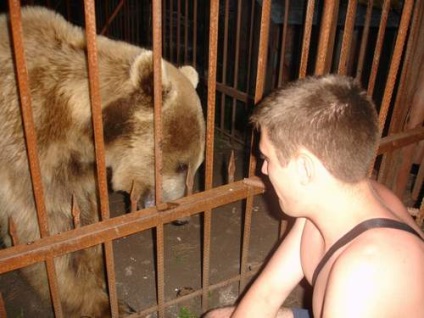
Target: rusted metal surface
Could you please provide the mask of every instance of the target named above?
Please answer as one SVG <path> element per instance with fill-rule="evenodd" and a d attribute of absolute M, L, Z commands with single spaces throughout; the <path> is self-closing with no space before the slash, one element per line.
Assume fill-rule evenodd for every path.
<path fill-rule="evenodd" d="M 162 157 L 163 131 L 162 133 L 162 23 L 162 5 L 161 1 L 153 1 L 152 8 L 153 32 L 153 67 L 154 71 L 153 75 L 154 85 L 154 137 L 155 145 L 154 149 L 155 159 L 155 197 L 156 205 L 161 204 L 163 200 L 162 195 L 162 170 L 163 166 Z M 165 317 L 165 309 L 164 305 L 165 299 L 165 293 L 164 288 L 165 284 L 164 273 L 164 245 L 163 224 L 158 224 L 156 228 L 156 255 L 157 277 L 157 289 L 158 311 L 159 317 Z"/>
<path fill-rule="evenodd" d="M 356 73 L 356 79 L 359 80 L 362 76 L 363 69 L 364 65 L 365 57 L 367 51 L 367 47 L 369 35 L 370 28 L 371 16 L 373 8 L 373 0 L 369 0 L 367 4 L 367 8 L 366 13 L 364 25 L 362 37 L 360 48 L 358 61 Z"/>
<path fill-rule="evenodd" d="M 316 60 L 315 73 L 317 75 L 322 75 L 329 72 L 332 59 L 332 54 L 334 45 L 334 41 L 335 31 L 337 24 L 338 9 L 339 5 L 338 1 L 325 1 L 322 16 L 322 20 L 320 29 L 320 33 L 317 56 Z"/>
<path fill-rule="evenodd" d="M 225 11 L 224 16 L 224 31 L 223 50 L 222 57 L 223 55 L 222 68 L 222 76 L 221 83 L 225 86 L 227 86 L 227 70 L 229 66 L 228 63 L 228 36 L 229 14 L 229 0 L 225 0 L 224 11 Z M 225 126 L 226 102 L 225 103 L 226 98 L 226 94 L 221 94 L 221 101 L 220 105 L 221 107 L 220 126 L 221 128 Z"/>
<path fill-rule="evenodd" d="M 424 127 L 417 127 L 415 129 L 387 136 L 382 139 L 379 146 L 377 154 L 379 155 L 385 153 L 387 153 L 400 148 L 405 147 L 412 144 L 417 143 L 422 140 L 424 140 Z"/>
<path fill-rule="evenodd" d="M 260 31 L 258 60 L 257 63 L 257 73 L 255 95 L 254 100 L 256 105 L 262 98 L 264 93 L 264 85 L 267 61 L 268 49 L 268 41 L 270 21 L 271 5 L 271 0 L 263 0 L 262 5 L 261 24 Z M 253 196 L 247 196 L 246 201 L 244 220 L 241 261 L 240 270 L 241 275 L 240 286 L 241 290 L 245 287 L 247 280 L 247 275 L 248 269 L 247 264 L 249 253 L 252 215 L 253 207 Z M 249 160 L 249 177 L 253 176 L 256 166 L 256 159 L 251 152 Z M 253 143 L 253 134 L 252 137 L 252 141 L 251 150 Z"/>
<path fill-rule="evenodd" d="M 423 81 L 422 72 L 424 68 L 422 61 L 424 56 L 423 33 L 424 19 L 423 14 L 424 2 L 421 0 L 417 0 L 414 5 L 413 14 L 406 47 L 406 51 L 403 58 L 403 65 L 396 96 L 389 127 L 389 135 L 404 131 L 408 131 L 418 126 L 422 126 L 422 121 L 424 108 L 421 100 L 422 85 Z M 395 191 L 395 193 L 401 198 L 409 186 L 411 167 L 414 164 L 420 165 L 419 172 L 413 183 L 412 198 L 415 201 L 420 200 L 419 195 L 423 183 L 422 174 L 422 160 L 416 154 L 420 152 L 420 145 L 419 144 L 389 153 L 384 155 L 378 177 L 380 181 L 384 183 Z M 421 66 L 417 68 L 417 61 L 421 61 Z"/>
<path fill-rule="evenodd" d="M 100 209 L 101 213 L 101 219 L 106 220 L 110 218 L 108 190 L 105 157 L 105 148 L 103 134 L 103 128 L 99 76 L 97 50 L 97 44 L 96 23 L 94 1 L 86 0 L 84 2 L 85 26 L 85 31 L 87 43 L 88 76 L 90 92 L 90 99 L 93 125 L 95 156 L 96 154 L 97 185 L 98 185 Z M 110 304 L 112 316 L 118 316 L 119 309 L 117 292 L 116 287 L 116 278 L 112 242 L 105 240 L 104 245 L 105 263 Z"/>
<path fill-rule="evenodd" d="M 380 128 L 382 131 L 385 125 L 388 114 L 391 101 L 397 78 L 401 60 L 404 49 L 409 26 L 412 14 L 412 10 L 414 6 L 414 0 L 409 0 L 404 3 L 401 19 L 393 53 L 386 84 L 382 101 L 379 114 L 379 120 Z"/>
<path fill-rule="evenodd" d="M 107 19 L 100 33 L 101 35 L 105 35 L 111 23 L 113 22 L 117 15 L 121 10 L 125 2 L 125 0 L 120 0 L 116 7 L 115 8 L 112 13 Z"/>
<path fill-rule="evenodd" d="M 382 9 L 381 17 L 378 34 L 373 57 L 371 70 L 371 74 L 369 79 L 367 92 L 371 96 L 373 95 L 376 78 L 380 60 L 385 32 L 386 32 L 387 20 L 390 8 L 390 0 L 385 0 Z"/>
<path fill-rule="evenodd" d="M 351 54 L 352 54 L 351 49 L 353 35 L 356 15 L 357 0 L 349 0 L 346 14 L 346 18 L 343 33 L 343 37 L 340 57 L 339 64 L 338 73 L 343 75 L 347 75 L 347 71 L 349 59 Z"/>
<path fill-rule="evenodd" d="M 109 219 L 93 224 L 88 225 L 69 231 L 53 235 L 36 241 L 31 244 L 23 244 L 0 251 L 0 274 L 43 261 L 50 257 L 55 257 L 79 250 L 94 246 L 106 241 L 110 241 L 149 229 L 161 224 L 169 223 L 181 217 L 192 215 L 206 210 L 210 210 L 245 198 L 263 193 L 264 189 L 259 181 L 249 177 L 248 181 L 239 181 L 185 197 L 175 201 L 173 205 L 165 205 L 159 208 L 153 207 Z"/>
<path fill-rule="evenodd" d="M 210 5 L 210 9 L 209 42 L 208 80 L 207 109 L 206 139 L 205 184 L 205 189 L 210 190 L 213 186 L 213 164 L 214 142 L 215 103 L 216 93 L 216 80 L 217 58 L 218 27 L 219 19 L 219 0 L 211 0 Z M 202 309 L 205 311 L 208 307 L 209 296 L 208 291 L 210 267 L 210 249 L 211 227 L 211 209 L 204 209 L 203 252 L 202 279 L 202 286 L 203 290 L 202 297 Z"/>
<path fill-rule="evenodd" d="M 44 194 L 38 157 L 37 140 L 35 129 L 34 120 L 32 114 L 31 98 L 26 64 L 24 55 L 23 36 L 20 1 L 16 0 L 9 0 L 9 7 L 13 45 L 15 54 L 16 65 L 19 65 L 16 70 L 20 98 L 23 123 L 30 171 L 31 176 L 40 232 L 41 237 L 49 237 L 49 229 L 46 211 L 44 201 Z M 63 317 L 62 307 L 60 302 L 56 271 L 53 258 L 45 258 L 47 274 L 53 307 L 56 317 Z"/>
<path fill-rule="evenodd" d="M 285 61 L 287 36 L 287 32 L 289 27 L 288 22 L 289 12 L 290 6 L 290 2 L 291 1 L 287 0 L 285 2 L 285 11 L 284 20 L 283 31 L 281 37 L 281 46 L 279 62 L 280 67 L 279 68 L 277 85 L 280 86 L 283 84 L 285 69 L 284 71 L 285 65 Z"/>
<path fill-rule="evenodd" d="M 311 34 L 313 22 L 313 18 L 315 7 L 315 0 L 308 0 L 307 8 L 306 9 L 306 13 L 305 24 L 303 28 L 303 35 L 302 48 L 300 65 L 299 72 L 299 78 L 303 78 L 306 76 L 307 72 L 308 61 L 309 55 L 311 38 Z"/>

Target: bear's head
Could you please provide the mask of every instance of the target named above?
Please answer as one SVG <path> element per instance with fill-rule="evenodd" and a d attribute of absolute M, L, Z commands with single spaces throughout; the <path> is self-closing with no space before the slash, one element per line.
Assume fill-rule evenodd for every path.
<path fill-rule="evenodd" d="M 121 96 L 107 103 L 103 109 L 104 135 L 106 150 L 106 163 L 112 172 L 111 182 L 114 191 L 123 191 L 131 194 L 135 197 L 145 201 L 143 205 L 147 207 L 154 196 L 155 182 L 154 129 L 153 74 L 152 51 L 142 51 L 132 62 L 129 68 L 128 79 L 121 87 Z M 162 201 L 172 201 L 185 195 L 187 175 L 192 179 L 204 158 L 205 123 L 200 101 L 195 89 L 198 82 L 198 74 L 192 66 L 185 66 L 177 68 L 162 59 L 162 112 Z M 116 91 L 116 87 L 111 87 L 111 91 Z"/>

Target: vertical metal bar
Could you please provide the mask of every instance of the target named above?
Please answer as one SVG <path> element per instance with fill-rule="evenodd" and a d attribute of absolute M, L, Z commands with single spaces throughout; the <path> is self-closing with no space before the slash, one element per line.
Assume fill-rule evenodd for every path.
<path fill-rule="evenodd" d="M 352 37 L 354 29 L 355 23 L 356 14 L 357 0 L 349 0 L 348 5 L 346 12 L 346 17 L 343 35 L 342 45 L 341 50 L 339 64 L 338 73 L 342 75 L 347 75 L 347 69 L 349 58 L 352 53 L 351 51 Z"/>
<path fill-rule="evenodd" d="M 174 1 L 172 0 L 170 1 L 169 12 L 169 34 L 170 38 L 169 42 L 170 48 L 170 53 L 169 55 L 170 61 L 175 62 L 173 55 L 174 46 L 173 33 L 174 33 L 173 26 L 173 18 L 174 10 L 173 5 Z"/>
<path fill-rule="evenodd" d="M 125 0 L 120 0 L 118 4 L 115 8 L 111 15 L 108 17 L 100 33 L 101 35 L 105 35 L 108 30 L 108 28 L 122 8 L 125 2 Z"/>
<path fill-rule="evenodd" d="M 356 79 L 360 81 L 362 74 L 366 51 L 368 41 L 370 26 L 372 10 L 373 10 L 373 0 L 369 0 L 367 6 L 366 15 L 364 24 L 362 37 L 359 56 L 358 61 L 356 75 Z"/>
<path fill-rule="evenodd" d="M 257 69 L 256 85 L 254 101 L 256 105 L 261 99 L 264 93 L 264 85 L 267 62 L 269 31 L 271 12 L 271 0 L 263 0 L 262 2 L 261 25 L 260 30 L 259 47 Z M 249 253 L 251 225 L 253 206 L 253 196 L 248 196 L 246 199 L 246 203 L 244 223 L 241 262 L 241 275 L 240 286 L 241 290 L 245 287 L 246 283 L 248 267 L 247 265 Z M 251 151 L 249 162 L 249 177 L 254 175 L 256 166 L 256 159 Z M 252 133 L 251 144 L 251 149 L 253 149 L 254 136 Z"/>
<path fill-rule="evenodd" d="M 188 62 L 188 45 L 189 47 L 188 38 L 189 20 L 188 18 L 189 14 L 188 5 L 188 0 L 185 0 L 185 17 L 184 22 L 185 20 L 184 31 L 184 64 L 186 65 Z"/>
<path fill-rule="evenodd" d="M 102 221 L 110 218 L 108 191 L 105 158 L 105 154 L 101 103 L 99 79 L 96 27 L 95 6 L 93 0 L 84 0 L 85 25 L 86 31 L 87 50 L 90 97 L 93 125 L 95 153 L 96 157 L 97 179 L 100 197 L 100 208 Z M 116 288 L 116 281 L 114 267 L 114 262 L 112 242 L 109 241 L 104 243 L 105 260 L 111 311 L 113 317 L 117 317 L 119 313 L 118 304 L 118 300 Z"/>
<path fill-rule="evenodd" d="M 398 93 L 396 97 L 395 105 L 391 116 L 391 120 L 388 134 L 399 132 L 404 128 L 404 121 L 410 111 L 410 107 L 404 107 L 405 102 L 407 102 L 404 92 L 406 92 L 409 81 L 406 79 L 413 77 L 415 72 L 417 72 L 416 68 L 412 66 L 412 58 L 420 30 L 420 26 L 419 22 L 422 17 L 422 13 L 424 2 L 419 0 L 416 3 L 412 19 L 410 31 L 403 64 L 403 68 L 398 87 L 396 92 L 402 92 L 402 94 Z M 390 152 L 383 155 L 378 174 L 378 181 L 385 184 L 391 184 L 392 180 L 388 180 L 394 178 L 393 167 L 399 161 L 395 158 L 398 156 L 398 152 Z"/>
<path fill-rule="evenodd" d="M 278 81 L 277 83 L 280 87 L 283 83 L 283 75 L 284 71 L 285 55 L 287 38 L 288 20 L 289 18 L 290 0 L 285 0 L 285 10 L 284 19 L 283 30 L 281 38 L 281 42 L 280 63 L 280 67 L 278 77 Z"/>
<path fill-rule="evenodd" d="M 413 75 L 417 69 L 414 62 L 412 59 L 413 54 L 416 49 L 417 38 L 420 33 L 420 19 L 424 19 L 423 13 L 424 7 L 424 1 L 420 0 L 415 1 L 415 7 L 413 10 L 413 15 L 408 38 L 408 42 L 406 48 L 402 72 L 397 90 L 399 92 L 405 92 L 407 89 L 407 78 Z M 406 113 L 411 110 L 400 103 L 405 101 L 401 99 L 405 95 L 398 93 L 392 115 L 392 117 L 389 129 L 389 134 L 399 132 L 404 128 L 404 119 L 407 115 Z M 423 68 L 421 66 L 418 70 Z"/>
<path fill-rule="evenodd" d="M 214 133 L 215 109 L 216 87 L 217 53 L 218 28 L 219 16 L 219 0 L 211 0 L 210 7 L 209 46 L 208 76 L 207 121 L 206 146 L 205 179 L 205 189 L 208 190 L 212 188 L 213 182 Z M 210 269 L 210 248 L 211 226 L 211 210 L 204 211 L 203 256 L 202 281 L 202 308 L 204 312 L 208 307 L 208 292 Z"/>
<path fill-rule="evenodd" d="M 313 23 L 313 18 L 315 6 L 315 0 L 309 0 L 307 6 L 305 19 L 302 45 L 302 49 L 300 65 L 299 72 L 299 78 L 305 78 L 307 73 L 307 68 L 309 56 L 310 46 L 311 34 Z"/>
<path fill-rule="evenodd" d="M 230 65 L 227 65 L 228 59 L 227 60 L 228 54 L 228 39 L 229 5 L 229 0 L 225 0 L 225 4 L 224 27 L 224 34 L 223 53 L 222 72 L 222 76 L 221 83 L 225 85 L 226 85 L 226 79 L 227 69 Z M 225 101 L 226 97 L 226 94 L 222 92 L 221 95 L 221 108 L 220 129 L 225 132 L 225 113 L 226 105 Z"/>
<path fill-rule="evenodd" d="M 378 33 L 377 38 L 374 54 L 371 70 L 370 78 L 369 79 L 367 92 L 371 97 L 373 94 L 374 88 L 377 75 L 382 48 L 384 41 L 384 37 L 387 24 L 388 15 L 390 10 L 390 0 L 385 0 L 383 6 L 381 16 L 380 24 Z"/>
<path fill-rule="evenodd" d="M 398 72 L 400 65 L 402 55 L 404 50 L 406 38 L 408 33 L 408 29 L 410 24 L 414 4 L 414 0 L 406 0 L 404 3 L 403 9 L 396 40 L 388 75 L 380 110 L 379 115 L 380 128 L 383 128 L 386 120 L 392 96 L 396 82 Z"/>
<path fill-rule="evenodd" d="M 388 75 L 379 113 L 379 124 L 381 133 L 383 132 L 394 88 L 396 83 L 396 79 L 406 39 L 414 5 L 414 0 L 404 1 L 403 9 L 396 40 Z M 381 167 L 380 166 L 381 176 L 379 173 L 378 180 L 381 181 L 385 176 L 385 171 L 387 171 L 387 156 L 384 156 Z M 375 161 L 377 155 L 372 163 L 371 167 L 375 165 Z"/>
<path fill-rule="evenodd" d="M 328 1 L 324 1 L 323 15 L 321 24 L 320 33 L 317 56 L 315 71 L 315 75 L 322 75 L 330 71 L 334 42 L 335 28 L 336 30 L 337 24 L 338 8 L 339 4 L 337 0 Z"/>
<path fill-rule="evenodd" d="M 166 41 L 167 24 L 166 21 L 167 17 L 166 0 L 162 0 L 162 32 L 163 50 L 163 55 L 164 57 L 168 57 L 167 52 L 169 45 Z"/>
<path fill-rule="evenodd" d="M 258 54 L 257 73 L 256 81 L 255 98 L 255 104 L 259 102 L 263 95 L 265 82 L 265 77 L 267 60 L 268 44 L 270 20 L 271 1 L 264 0 L 262 4 L 262 10 L 260 31 L 259 50 Z"/>
<path fill-rule="evenodd" d="M 37 140 L 34 121 L 32 113 L 31 98 L 28 77 L 28 73 L 24 55 L 23 38 L 23 33 L 20 2 L 19 0 L 9 0 L 9 8 L 11 24 L 12 41 L 15 55 L 16 66 L 16 75 L 18 84 L 21 106 L 22 118 L 28 156 L 29 169 L 30 171 L 40 233 L 41 237 L 45 237 L 50 235 L 49 230 L 47 214 L 45 207 L 43 185 L 38 157 Z M 52 258 L 46 259 L 46 267 L 50 291 L 54 310 L 56 317 L 63 317 L 62 308 L 58 289 L 58 285 L 55 266 Z"/>
<path fill-rule="evenodd" d="M 177 59 L 176 64 L 179 65 L 180 65 L 181 61 L 180 58 L 181 52 L 181 0 L 177 0 Z"/>
<path fill-rule="evenodd" d="M 162 124 L 161 109 L 162 111 L 162 40 L 161 36 L 162 28 L 161 21 L 162 12 L 161 1 L 153 1 L 152 7 L 153 23 L 153 58 L 154 80 L 154 129 L 155 151 L 155 183 L 156 205 L 160 204 L 163 200 L 162 193 L 162 147 L 163 143 Z M 158 305 L 158 311 L 159 317 L 165 317 L 165 309 L 164 305 L 165 301 L 164 283 L 164 245 L 163 224 L 159 224 L 156 229 L 157 259 L 157 283 Z"/>
<path fill-rule="evenodd" d="M 242 5 L 243 1 L 239 0 L 238 2 L 237 11 L 236 32 L 235 51 L 234 64 L 235 62 L 234 70 L 234 74 L 233 87 L 237 90 L 238 84 L 239 65 L 240 45 L 241 22 L 242 9 Z M 231 127 L 231 131 L 233 135 L 235 131 L 236 111 L 237 104 L 236 102 L 236 98 L 232 98 L 232 106 Z"/>
<path fill-rule="evenodd" d="M 198 22 L 197 24 L 198 10 L 198 1 L 196 0 L 194 0 L 193 7 L 193 59 L 192 64 L 195 68 L 197 65 L 197 28 Z"/>

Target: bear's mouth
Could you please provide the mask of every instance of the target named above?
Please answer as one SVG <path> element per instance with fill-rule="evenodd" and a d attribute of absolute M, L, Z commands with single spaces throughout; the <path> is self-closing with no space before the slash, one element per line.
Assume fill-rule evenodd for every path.
<path fill-rule="evenodd" d="M 148 208 L 154 206 L 155 206 L 155 195 L 154 190 L 148 190 L 140 199 L 138 202 L 138 208 L 142 209 L 144 208 Z"/>

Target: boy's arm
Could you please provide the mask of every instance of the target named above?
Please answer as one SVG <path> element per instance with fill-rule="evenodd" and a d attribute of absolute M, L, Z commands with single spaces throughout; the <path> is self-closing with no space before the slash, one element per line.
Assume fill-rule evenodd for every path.
<path fill-rule="evenodd" d="M 294 226 L 275 252 L 272 257 L 258 277 L 254 282 L 235 310 L 231 317 L 276 317 L 278 311 L 281 306 L 289 294 L 304 276 L 301 265 L 300 250 L 302 235 L 306 219 L 300 218 L 295 221 Z"/>

